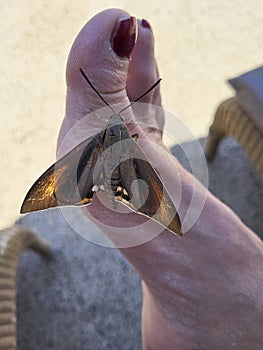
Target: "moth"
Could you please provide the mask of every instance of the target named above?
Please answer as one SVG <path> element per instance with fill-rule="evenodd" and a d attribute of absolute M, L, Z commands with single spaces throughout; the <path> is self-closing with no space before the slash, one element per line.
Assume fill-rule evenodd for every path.
<path fill-rule="evenodd" d="M 125 123 L 120 113 L 142 98 L 159 83 L 160 79 L 142 95 L 118 113 L 109 105 L 92 84 L 81 68 L 81 74 L 95 92 L 111 110 L 113 114 L 109 119 L 105 129 L 93 136 L 83 141 L 44 172 L 28 191 L 21 208 L 21 213 L 31 212 L 59 206 L 78 206 L 90 204 L 95 193 L 102 190 L 112 199 L 113 205 L 119 202 L 125 205 L 135 212 L 143 215 L 157 222 L 175 234 L 182 236 L 180 219 L 172 200 L 160 178 L 136 141 L 137 135 L 131 136 Z"/>

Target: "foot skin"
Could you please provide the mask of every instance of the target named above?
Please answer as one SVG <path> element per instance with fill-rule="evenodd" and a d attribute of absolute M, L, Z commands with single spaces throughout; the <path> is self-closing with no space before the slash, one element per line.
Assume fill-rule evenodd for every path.
<path fill-rule="evenodd" d="M 166 230 L 149 242 L 130 248 L 120 250 L 137 270 L 143 281 L 142 335 L 144 349 L 181 349 L 211 349 L 215 350 L 244 349 L 263 349 L 263 335 L 261 327 L 263 323 L 263 246 L 261 240 L 243 224 L 233 212 L 209 193 L 199 184 L 197 193 L 207 197 L 203 210 L 196 224 L 180 239 Z M 138 27 L 128 14 L 121 10 L 114 9 L 101 12 L 89 21 L 80 33 L 74 43 L 69 56 L 67 68 L 67 92 L 66 115 L 62 125 L 58 143 L 59 147 L 69 130 L 87 114 L 103 106 L 79 73 L 80 66 L 84 71 L 109 104 L 125 106 L 148 88 L 158 77 L 157 65 L 154 56 L 153 32 L 146 21 L 138 21 Z M 194 181 L 191 175 L 186 172 L 167 151 L 158 161 L 160 171 L 168 177 L 168 181 L 174 182 L 172 174 L 179 172 L 182 189 L 182 194 L 179 212 L 182 218 L 190 204 Z M 94 198 L 92 205 L 88 207 L 92 216 L 113 226 L 104 230 L 105 234 L 114 240 L 114 226 L 126 227 L 141 222 L 141 216 L 132 213 L 124 223 L 118 216 L 100 205 L 99 201 Z M 164 121 L 163 113 L 149 113 L 154 128 L 145 128 L 139 131 L 160 145 Z M 145 103 L 161 105 L 160 90 L 157 88 L 144 98 Z M 73 135 L 75 144 L 82 139 L 81 133 L 86 130 L 80 130 Z M 157 154 L 151 145 L 146 150 L 150 157 Z M 119 27 L 125 28 L 116 33 Z M 127 20 L 120 23 L 121 18 Z M 136 33 L 138 36 L 135 44 Z"/>

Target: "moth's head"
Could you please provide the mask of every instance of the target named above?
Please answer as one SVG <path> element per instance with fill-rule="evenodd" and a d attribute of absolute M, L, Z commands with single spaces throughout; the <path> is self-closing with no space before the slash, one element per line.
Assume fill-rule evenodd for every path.
<path fill-rule="evenodd" d="M 109 120 L 108 123 L 108 127 L 115 125 L 122 124 L 124 123 L 124 120 L 122 116 L 118 114 L 113 114 Z"/>

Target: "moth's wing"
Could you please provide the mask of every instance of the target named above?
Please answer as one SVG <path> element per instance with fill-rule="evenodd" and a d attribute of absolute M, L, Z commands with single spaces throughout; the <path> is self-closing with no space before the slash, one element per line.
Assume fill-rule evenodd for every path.
<path fill-rule="evenodd" d="M 40 177 L 33 185 L 27 194 L 22 205 L 20 213 L 23 213 L 46 209 L 51 207 L 71 205 L 83 205 L 91 202 L 93 194 L 92 188 L 94 184 L 94 177 L 93 170 L 97 161 L 99 161 L 100 155 L 100 149 L 102 142 L 102 138 L 103 132 L 101 132 L 85 140 L 68 153 L 55 163 L 44 173 Z"/>
<path fill-rule="evenodd" d="M 178 235 L 182 237 L 180 218 L 170 196 L 158 175 L 149 162 L 138 144 L 131 138 L 126 144 L 127 146 L 128 159 L 120 163 L 119 170 L 122 185 L 129 195 L 125 196 L 116 196 L 117 200 L 121 201 L 135 211 L 151 218 Z"/>

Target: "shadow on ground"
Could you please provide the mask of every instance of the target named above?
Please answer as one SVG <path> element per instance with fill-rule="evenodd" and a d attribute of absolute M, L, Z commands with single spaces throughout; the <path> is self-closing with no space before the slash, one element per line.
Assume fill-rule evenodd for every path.
<path fill-rule="evenodd" d="M 74 232 L 65 221 L 58 208 L 46 211 L 27 215 L 17 222 L 31 228 L 48 241 L 54 247 L 53 260 L 47 261 L 30 252 L 26 252 L 20 260 L 18 272 L 18 350 L 45 350 L 49 349 L 64 350 L 141 350 L 140 320 L 141 300 L 141 290 L 140 281 L 136 273 L 116 249 L 104 248 L 88 242 Z M 209 175 L 209 187 L 211 191 L 238 214 L 246 224 L 258 234 L 262 233 L 263 208 L 262 204 L 263 190 L 263 183 L 238 144 L 227 138 L 221 145 L 215 159 L 208 163 Z M 190 164 L 179 146 L 174 146 L 173 152 L 187 169 Z M 183 146 L 198 164 L 198 158 L 193 143 L 189 142 Z M 205 140 L 199 140 L 203 146 Z"/>

